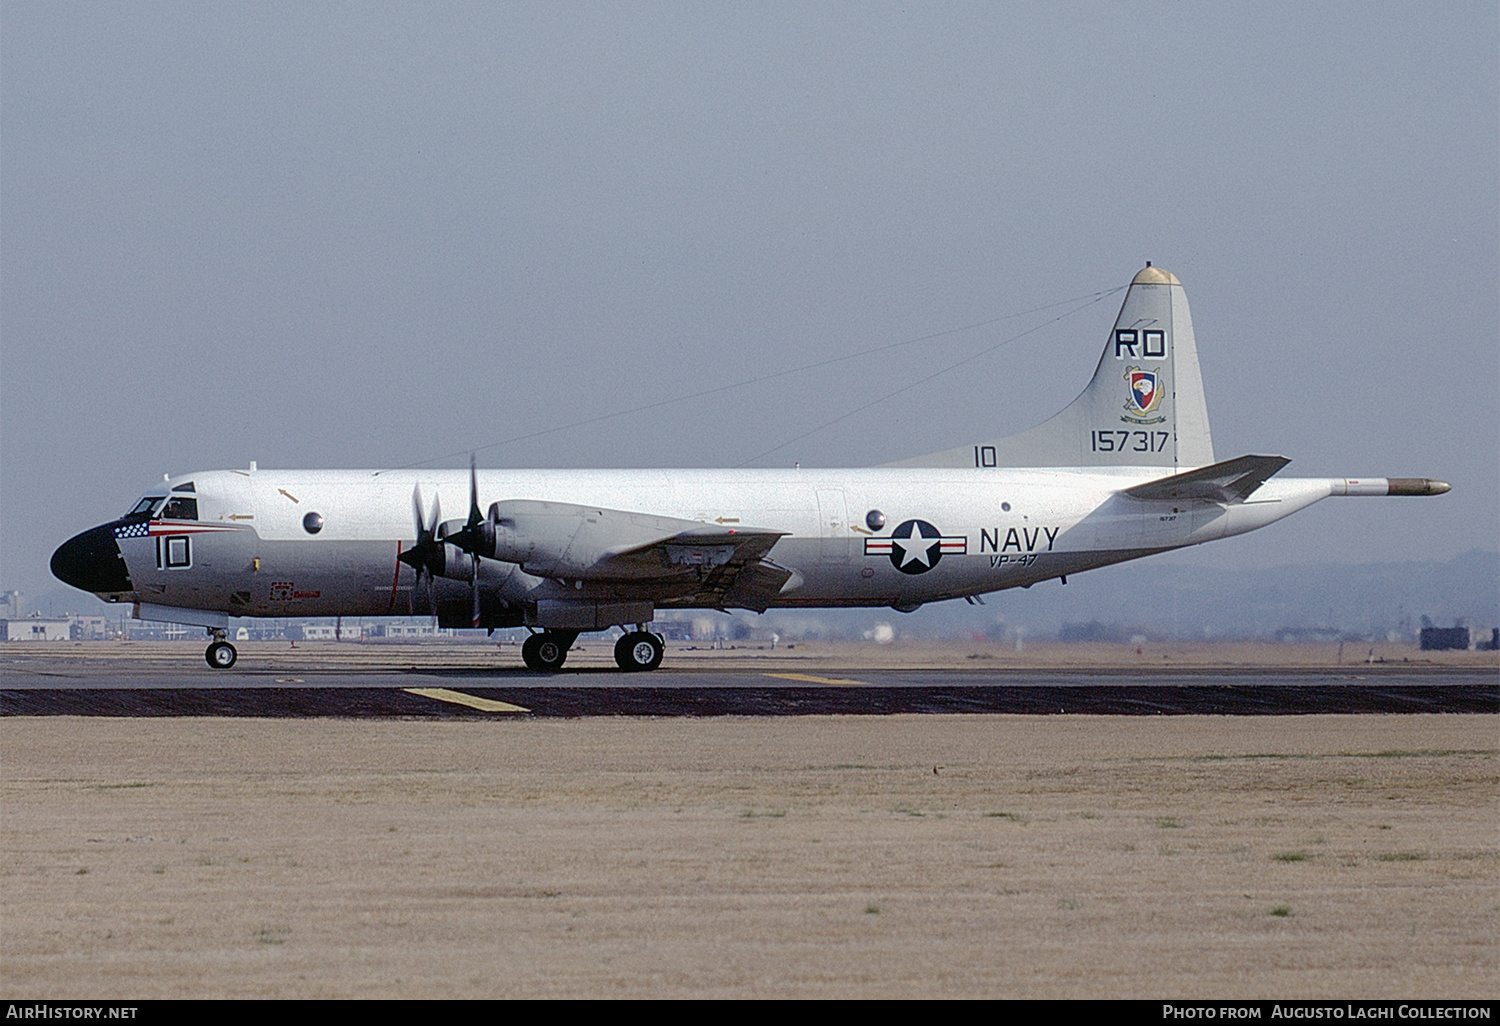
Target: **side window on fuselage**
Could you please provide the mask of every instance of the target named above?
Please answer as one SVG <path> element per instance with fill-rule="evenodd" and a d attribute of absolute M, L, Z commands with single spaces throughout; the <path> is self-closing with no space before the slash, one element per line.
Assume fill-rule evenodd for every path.
<path fill-rule="evenodd" d="M 156 538 L 156 546 L 157 566 L 158 570 L 188 569 L 192 568 L 191 539 L 186 535 L 169 535 Z"/>
<path fill-rule="evenodd" d="M 158 515 L 156 519 L 177 520 L 198 520 L 198 511 L 196 498 L 177 495 L 172 495 Z"/>

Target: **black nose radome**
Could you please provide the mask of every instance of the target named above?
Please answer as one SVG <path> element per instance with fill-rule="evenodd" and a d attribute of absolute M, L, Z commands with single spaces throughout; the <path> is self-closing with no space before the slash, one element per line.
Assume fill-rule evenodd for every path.
<path fill-rule="evenodd" d="M 97 527 L 81 533 L 66 542 L 55 551 L 50 562 L 51 571 L 57 578 L 74 587 L 93 593 L 121 593 L 133 590 L 125 563 L 113 534 L 114 524 Z"/>

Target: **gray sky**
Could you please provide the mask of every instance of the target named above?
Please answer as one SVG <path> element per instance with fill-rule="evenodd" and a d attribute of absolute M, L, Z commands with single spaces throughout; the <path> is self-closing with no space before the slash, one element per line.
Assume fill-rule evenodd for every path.
<path fill-rule="evenodd" d="M 867 4 L 9 4 L 0 13 L 0 586 L 37 594 L 61 587 L 45 569 L 53 547 L 75 532 L 118 515 L 162 473 L 246 466 L 399 466 L 1124 285 L 1149 258 L 1188 287 L 1218 456 L 1277 452 L 1295 460 L 1286 475 L 1441 477 L 1455 489 L 1437 500 L 1330 500 L 1262 532 L 1167 557 L 1221 567 L 1444 559 L 1500 537 L 1500 156 L 1500 19 L 1495 4 Z M 956 372 L 816 430 L 919 377 L 1056 316 L 1024 316 L 871 357 L 480 451 L 482 466 L 871 465 L 1021 429 L 1052 415 L 1085 385 L 1118 307 L 1118 295 L 1017 340 Z"/>

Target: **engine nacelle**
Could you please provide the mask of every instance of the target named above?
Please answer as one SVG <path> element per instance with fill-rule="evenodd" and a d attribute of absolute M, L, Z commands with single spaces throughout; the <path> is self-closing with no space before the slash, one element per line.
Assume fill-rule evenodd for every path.
<path fill-rule="evenodd" d="M 518 564 L 527 572 L 543 577 L 585 579 L 602 557 L 641 538 L 641 525 L 629 523 L 630 514 L 571 504 L 523 500 L 492 504 L 485 522 L 481 527 L 482 545 L 487 546 L 494 559 Z"/>
<path fill-rule="evenodd" d="M 738 544 L 716 538 L 700 543 L 690 536 L 707 528 L 704 524 L 674 518 L 565 503 L 528 500 L 510 500 L 492 504 L 484 521 L 470 529 L 474 544 L 482 556 L 519 565 L 527 573 L 540 577 L 568 580 L 613 579 L 662 576 L 663 572 L 704 572 L 730 562 Z M 683 541 L 661 544 L 679 538 Z"/>
<path fill-rule="evenodd" d="M 445 538 L 461 529 L 463 525 L 463 521 L 447 521 L 437 526 L 434 539 L 441 544 L 433 546 L 424 561 L 425 567 L 437 577 L 468 582 L 473 580 L 474 568 L 471 556 L 452 543 L 443 543 Z"/>

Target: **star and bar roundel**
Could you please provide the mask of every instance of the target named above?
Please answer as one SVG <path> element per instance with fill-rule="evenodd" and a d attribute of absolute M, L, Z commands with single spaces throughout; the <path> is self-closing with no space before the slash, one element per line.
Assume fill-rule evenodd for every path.
<path fill-rule="evenodd" d="M 967 551 L 967 537 L 946 537 L 932 524 L 923 520 L 914 519 L 901 522 L 888 538 L 865 538 L 865 555 L 888 555 L 893 565 L 906 574 L 923 574 L 937 565 L 943 555 L 964 555 Z"/>

